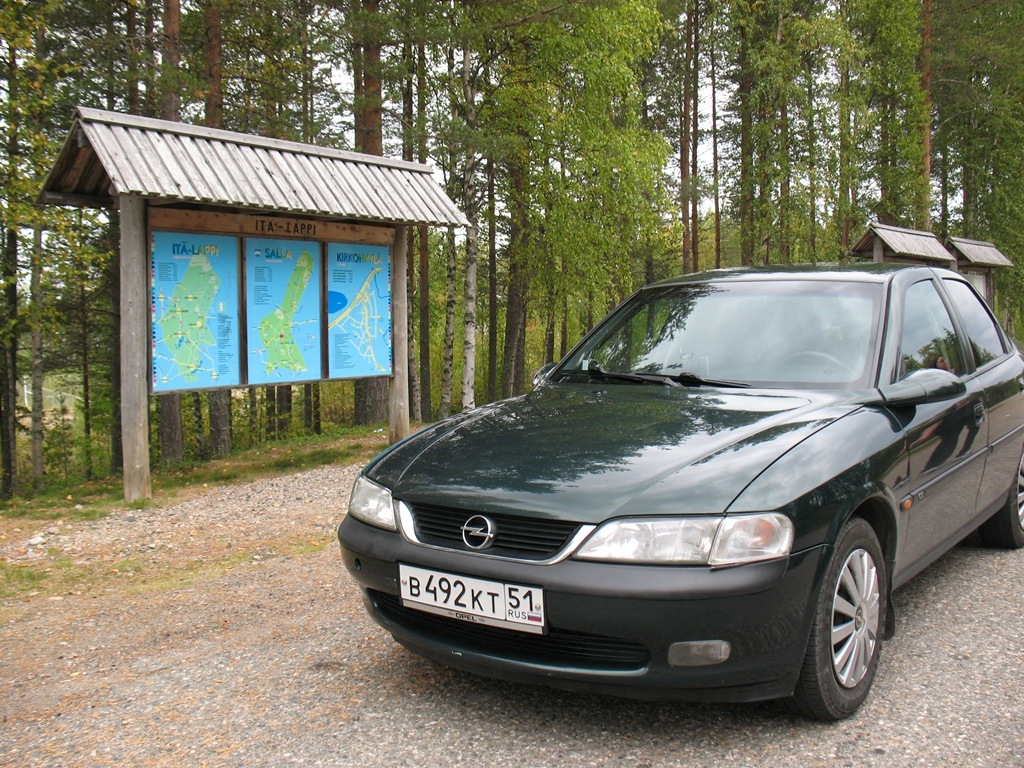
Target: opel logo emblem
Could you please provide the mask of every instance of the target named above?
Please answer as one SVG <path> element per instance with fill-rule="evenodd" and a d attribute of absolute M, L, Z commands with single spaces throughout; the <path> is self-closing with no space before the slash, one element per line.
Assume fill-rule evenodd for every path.
<path fill-rule="evenodd" d="M 492 546 L 497 532 L 495 523 L 488 517 L 481 515 L 475 515 L 467 520 L 461 528 L 462 538 L 467 547 L 474 550 L 484 550 Z"/>

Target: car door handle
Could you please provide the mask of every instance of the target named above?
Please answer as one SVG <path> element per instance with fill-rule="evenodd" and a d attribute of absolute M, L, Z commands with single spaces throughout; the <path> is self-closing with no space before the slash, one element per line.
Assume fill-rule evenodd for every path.
<path fill-rule="evenodd" d="M 985 420 L 985 407 L 983 403 L 979 402 L 974 404 L 974 408 L 975 422 L 977 426 L 981 426 Z"/>

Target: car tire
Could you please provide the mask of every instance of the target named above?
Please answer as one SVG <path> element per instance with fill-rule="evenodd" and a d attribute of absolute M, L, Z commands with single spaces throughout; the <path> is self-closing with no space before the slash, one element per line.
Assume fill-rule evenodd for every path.
<path fill-rule="evenodd" d="M 983 542 L 990 546 L 1009 549 L 1019 549 L 1024 547 L 1024 457 L 1022 457 L 1006 502 L 993 516 L 979 527 L 979 533 Z"/>
<path fill-rule="evenodd" d="M 888 590 L 884 558 L 877 537 L 869 524 L 861 518 L 854 517 L 845 523 L 837 537 L 833 555 L 828 563 L 819 594 L 806 653 L 795 691 L 788 703 L 792 711 L 812 719 L 835 722 L 851 715 L 867 697 L 877 669 L 885 623 Z"/>

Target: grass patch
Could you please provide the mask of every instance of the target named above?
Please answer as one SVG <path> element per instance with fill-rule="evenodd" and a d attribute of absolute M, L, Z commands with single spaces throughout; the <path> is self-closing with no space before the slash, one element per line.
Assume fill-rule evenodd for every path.
<path fill-rule="evenodd" d="M 217 485 L 243 483 L 262 478 L 308 470 L 325 465 L 363 464 L 386 447 L 386 435 L 373 428 L 348 429 L 321 437 L 307 437 L 267 444 L 194 466 L 155 468 L 152 474 L 153 499 L 129 505 L 124 502 L 121 478 L 105 478 L 27 498 L 19 497 L 0 507 L 0 543 L 23 539 L 53 527 L 65 530 L 72 523 L 103 518 L 115 509 L 158 507 Z M 58 550 L 49 549 L 45 558 L 25 564 L 10 564 L 0 559 L 0 599 L 39 595 L 50 596 L 104 587 L 134 590 L 161 590 L 212 577 L 245 564 L 259 562 L 261 551 L 249 543 L 244 551 L 236 551 L 221 558 L 169 565 L 147 562 L 145 558 L 81 562 L 61 555 Z M 314 538 L 304 534 L 268 542 L 267 557 L 313 554 L 334 543 L 333 537 Z"/>
<path fill-rule="evenodd" d="M 47 580 L 49 575 L 32 565 L 12 565 L 0 560 L 0 597 L 5 598 L 15 596 L 39 587 Z"/>
<path fill-rule="evenodd" d="M 386 434 L 373 427 L 347 427 L 334 429 L 329 435 L 304 437 L 268 443 L 218 459 L 169 467 L 154 467 L 151 476 L 153 498 L 128 505 L 123 501 L 123 487 L 121 477 L 109 477 L 42 493 L 30 498 L 17 498 L 0 506 L 0 518 L 34 521 L 100 519 L 115 509 L 131 508 L 140 509 L 198 491 L 213 485 L 240 483 L 288 472 L 303 471 L 326 465 L 364 463 L 386 447 Z"/>

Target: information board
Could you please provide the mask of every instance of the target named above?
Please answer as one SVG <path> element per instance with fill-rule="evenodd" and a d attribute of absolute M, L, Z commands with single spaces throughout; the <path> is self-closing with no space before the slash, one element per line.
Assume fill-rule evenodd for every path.
<path fill-rule="evenodd" d="M 321 277 L 320 246 L 318 242 L 297 240 L 252 238 L 245 241 L 246 313 L 249 384 L 275 384 L 322 379 L 321 360 Z"/>
<path fill-rule="evenodd" d="M 180 390 L 239 385 L 241 381 L 239 335 L 239 256 L 238 239 L 228 236 L 154 232 L 151 243 L 151 281 L 152 387 L 154 393 Z"/>
<path fill-rule="evenodd" d="M 209 214 L 198 224 L 222 226 L 217 235 L 155 229 L 151 233 L 151 279 L 152 391 L 156 394 L 175 391 L 387 376 L 393 375 L 390 246 L 379 232 L 365 228 L 355 234 L 368 239 L 361 244 L 329 239 L 347 234 L 340 225 L 284 220 Z M 306 232 L 306 238 L 263 235 L 278 229 L 288 233 Z M 188 229 L 190 224 L 178 213 L 166 222 Z M 228 233 L 228 227 L 242 229 L 247 226 L 256 232 Z"/>
<path fill-rule="evenodd" d="M 383 246 L 330 243 L 327 248 L 327 328 L 328 378 L 352 378 L 392 375 L 390 268 L 389 249 Z"/>

